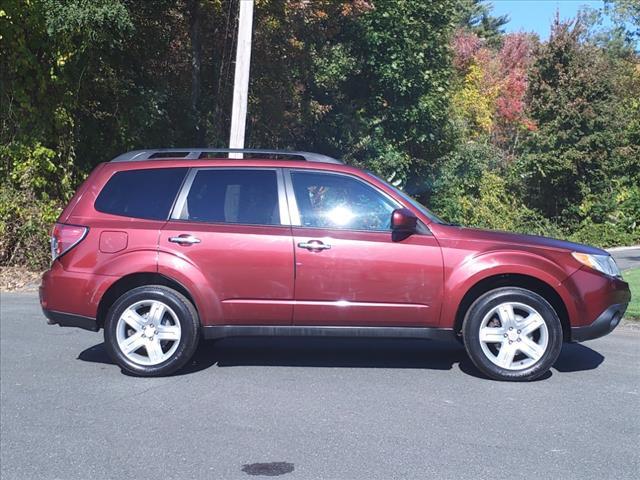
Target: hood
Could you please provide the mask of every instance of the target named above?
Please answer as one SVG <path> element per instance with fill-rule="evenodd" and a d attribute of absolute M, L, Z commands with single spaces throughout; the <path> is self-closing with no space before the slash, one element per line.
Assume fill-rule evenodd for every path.
<path fill-rule="evenodd" d="M 463 227 L 456 227 L 467 240 L 472 240 L 490 243 L 494 243 L 498 246 L 513 245 L 513 246 L 532 247 L 579 252 L 588 254 L 605 255 L 609 253 L 599 248 L 582 244 L 541 236 L 514 233 Z"/>

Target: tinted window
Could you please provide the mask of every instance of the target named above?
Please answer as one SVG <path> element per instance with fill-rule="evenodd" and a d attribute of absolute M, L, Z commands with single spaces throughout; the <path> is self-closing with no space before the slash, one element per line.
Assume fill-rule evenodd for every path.
<path fill-rule="evenodd" d="M 302 226 L 322 228 L 332 228 L 362 230 L 390 230 L 391 214 L 397 206 L 389 199 L 373 188 L 363 182 L 347 176 L 312 172 L 291 172 L 292 181 Z"/>
<path fill-rule="evenodd" d="M 180 219 L 204 222 L 274 225 L 280 224 L 280 220 L 276 172 L 272 170 L 256 170 L 242 169 L 238 170 L 218 169 L 198 170 L 180 214 Z"/>
<path fill-rule="evenodd" d="M 186 173 L 187 168 L 168 168 L 164 169 L 152 169 L 121 171 L 114 174 L 103 188 L 94 205 L 96 210 L 110 214 L 148 219 L 161 220 L 167 219 L 178 190 Z"/>

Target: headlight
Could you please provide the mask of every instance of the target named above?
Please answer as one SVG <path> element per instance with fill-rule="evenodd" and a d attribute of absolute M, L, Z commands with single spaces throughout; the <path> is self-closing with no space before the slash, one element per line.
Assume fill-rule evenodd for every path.
<path fill-rule="evenodd" d="M 579 262 L 591 268 L 610 276 L 621 278 L 621 273 L 612 256 L 608 255 L 600 255 L 588 254 L 577 252 L 572 252 L 572 256 Z"/>

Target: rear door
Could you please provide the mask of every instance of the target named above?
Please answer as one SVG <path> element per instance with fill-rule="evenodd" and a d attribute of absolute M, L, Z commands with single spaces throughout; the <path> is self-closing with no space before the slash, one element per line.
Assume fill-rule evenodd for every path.
<path fill-rule="evenodd" d="M 350 175 L 309 170 L 289 170 L 286 177 L 288 197 L 292 207 L 292 229 L 295 243 L 296 273 L 294 319 L 294 325 L 377 326 L 438 326 L 442 289 L 442 258 L 439 245 L 423 224 L 421 233 L 402 238 L 393 237 L 390 226 L 391 214 L 400 204 L 384 193 L 361 179 Z"/>
<path fill-rule="evenodd" d="M 200 269 L 217 298 L 214 303 L 220 306 L 219 323 L 224 324 L 268 324 L 287 325 L 291 323 L 294 282 L 293 247 L 281 169 L 273 168 L 196 168 L 189 172 L 170 219 L 162 230 L 159 242 L 160 248 L 186 260 Z"/>

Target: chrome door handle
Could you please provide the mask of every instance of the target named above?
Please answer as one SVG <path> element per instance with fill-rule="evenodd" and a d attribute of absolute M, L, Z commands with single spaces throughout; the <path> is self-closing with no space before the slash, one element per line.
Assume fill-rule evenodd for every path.
<path fill-rule="evenodd" d="M 324 243 L 318 240 L 311 240 L 307 242 L 302 242 L 298 243 L 298 247 L 300 248 L 304 248 L 310 250 L 327 250 L 331 248 L 331 245 L 327 244 Z"/>
<path fill-rule="evenodd" d="M 196 244 L 200 243 L 201 241 L 200 239 L 193 236 L 184 234 L 176 237 L 170 237 L 169 240 L 170 242 L 175 243 L 187 245 Z"/>

